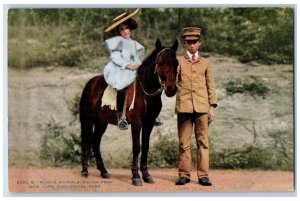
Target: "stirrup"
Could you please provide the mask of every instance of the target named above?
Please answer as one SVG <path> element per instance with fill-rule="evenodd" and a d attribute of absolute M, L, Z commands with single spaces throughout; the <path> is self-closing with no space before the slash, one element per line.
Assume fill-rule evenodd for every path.
<path fill-rule="evenodd" d="M 159 126 L 163 125 L 163 122 L 157 117 L 154 122 L 154 124 L 155 126 Z"/>
<path fill-rule="evenodd" d="M 128 123 L 125 119 L 121 119 L 118 124 L 119 129 L 122 130 L 127 130 L 128 128 Z"/>

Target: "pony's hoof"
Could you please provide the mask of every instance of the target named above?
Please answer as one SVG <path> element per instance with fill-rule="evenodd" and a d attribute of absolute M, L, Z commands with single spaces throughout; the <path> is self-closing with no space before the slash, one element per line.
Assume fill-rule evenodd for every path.
<path fill-rule="evenodd" d="M 135 186 L 142 186 L 142 183 L 140 178 L 132 178 L 132 184 Z"/>
<path fill-rule="evenodd" d="M 86 177 L 87 178 L 89 174 L 87 171 L 81 171 L 81 175 L 82 177 Z"/>
<path fill-rule="evenodd" d="M 107 172 L 103 173 L 100 174 L 102 178 L 108 179 L 112 176 Z"/>
<path fill-rule="evenodd" d="M 151 176 L 150 175 L 148 176 L 142 177 L 144 181 L 144 182 L 152 184 L 155 183 Z"/>

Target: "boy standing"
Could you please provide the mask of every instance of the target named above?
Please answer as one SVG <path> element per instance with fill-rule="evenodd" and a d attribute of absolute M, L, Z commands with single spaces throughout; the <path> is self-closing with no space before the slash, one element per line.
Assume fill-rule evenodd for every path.
<path fill-rule="evenodd" d="M 214 114 L 214 108 L 217 107 L 217 101 L 214 78 L 213 80 L 212 68 L 208 61 L 199 55 L 198 51 L 201 45 L 201 29 L 196 27 L 188 27 L 182 29 L 184 46 L 186 49 L 186 53 L 178 58 L 179 63 L 177 75 L 177 85 L 176 108 L 175 110 L 177 114 L 179 145 L 179 159 L 178 170 L 179 178 L 175 184 L 178 185 L 184 185 L 190 182 L 191 160 L 190 146 L 193 129 L 195 133 L 197 148 L 197 171 L 198 181 L 200 185 L 211 186 L 212 184 L 209 179 L 208 175 L 209 171 L 209 142 L 208 138 L 209 128 L 209 123 L 213 122 Z"/>

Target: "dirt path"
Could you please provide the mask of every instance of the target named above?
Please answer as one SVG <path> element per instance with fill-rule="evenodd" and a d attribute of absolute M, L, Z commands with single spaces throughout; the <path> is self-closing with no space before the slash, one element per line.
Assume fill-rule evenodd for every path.
<path fill-rule="evenodd" d="M 294 181 L 292 172 L 276 171 L 255 171 L 233 170 L 212 170 L 210 177 L 214 185 L 210 187 L 200 186 L 197 182 L 196 171 L 192 172 L 191 183 L 184 186 L 176 186 L 174 183 L 177 178 L 177 169 L 161 169 L 151 170 L 150 172 L 155 180 L 156 184 L 149 184 L 143 183 L 142 187 L 136 187 L 131 185 L 131 173 L 129 169 L 110 169 L 111 179 L 103 179 L 99 177 L 99 172 L 92 168 L 88 179 L 80 177 L 80 169 L 12 169 L 9 169 L 9 191 L 12 192 L 289 192 L 294 190 Z"/>

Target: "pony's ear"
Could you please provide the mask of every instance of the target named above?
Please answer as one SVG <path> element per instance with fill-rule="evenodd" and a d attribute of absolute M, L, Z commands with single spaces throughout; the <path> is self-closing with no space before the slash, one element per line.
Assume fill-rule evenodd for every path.
<path fill-rule="evenodd" d="M 172 49 L 176 52 L 179 44 L 178 45 L 178 40 L 176 40 L 171 48 Z"/>
<path fill-rule="evenodd" d="M 156 49 L 161 49 L 162 48 L 161 41 L 158 39 L 157 38 L 156 42 L 155 46 L 156 44 Z"/>

